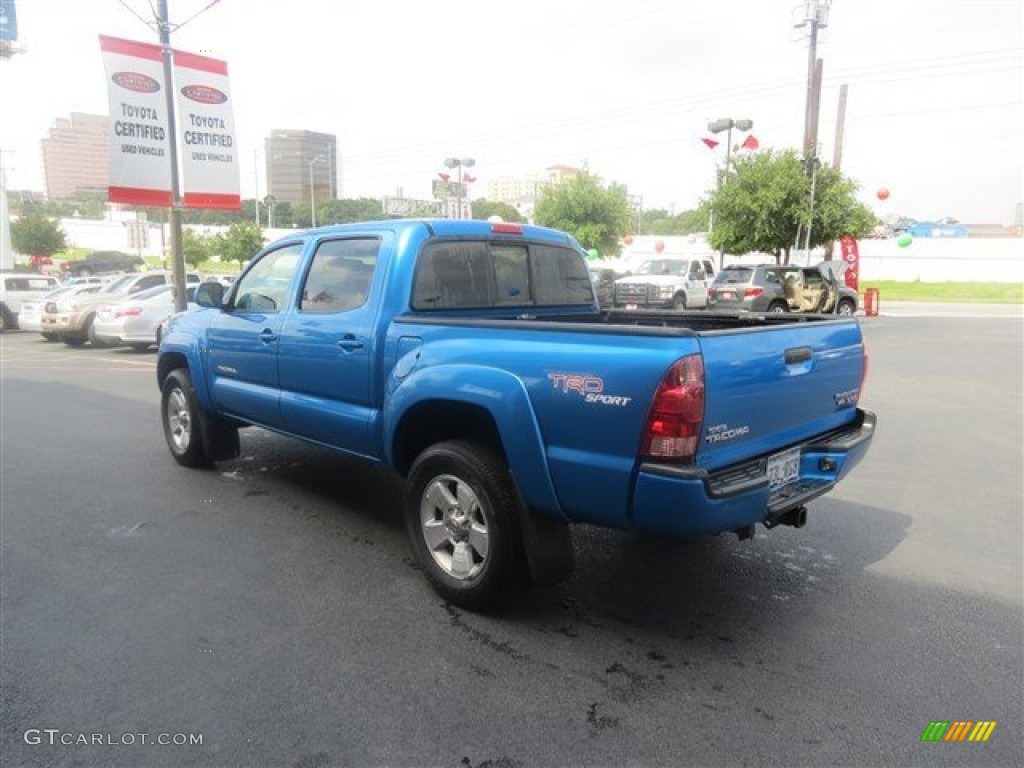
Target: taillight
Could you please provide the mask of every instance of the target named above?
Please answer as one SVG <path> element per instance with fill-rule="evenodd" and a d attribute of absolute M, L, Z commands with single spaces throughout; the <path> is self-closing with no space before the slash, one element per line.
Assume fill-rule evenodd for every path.
<path fill-rule="evenodd" d="M 684 357 L 674 363 L 665 374 L 653 399 L 643 436 L 642 453 L 645 457 L 671 460 L 686 463 L 693 461 L 698 445 L 704 411 L 704 373 L 701 355 L 697 354 Z"/>
<path fill-rule="evenodd" d="M 139 316 L 142 312 L 142 307 L 131 306 L 129 307 L 119 308 L 114 311 L 114 318 L 129 317 Z"/>
<path fill-rule="evenodd" d="M 869 357 L 866 345 L 862 345 L 863 356 L 862 357 L 862 371 L 859 391 L 858 392 L 857 400 L 858 404 L 860 400 L 863 396 L 866 384 L 866 378 L 868 374 L 869 364 Z"/>
<path fill-rule="evenodd" d="M 744 297 L 747 298 L 752 298 L 760 296 L 764 293 L 764 287 L 756 286 L 745 288 Z"/>
<path fill-rule="evenodd" d="M 494 222 L 491 226 L 492 233 L 501 234 L 515 234 L 519 235 L 523 234 L 522 224 L 506 222 Z"/>

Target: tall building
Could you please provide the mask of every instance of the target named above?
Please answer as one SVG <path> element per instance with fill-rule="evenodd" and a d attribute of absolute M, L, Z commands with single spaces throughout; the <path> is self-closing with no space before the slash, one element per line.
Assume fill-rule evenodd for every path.
<path fill-rule="evenodd" d="M 105 193 L 108 186 L 109 122 L 108 116 L 79 113 L 72 113 L 70 118 L 58 118 L 42 143 L 42 151 L 47 195 L 50 199 L 73 198 L 80 191 L 101 190 Z"/>
<path fill-rule="evenodd" d="M 518 177 L 509 176 L 492 178 L 488 181 L 487 200 L 494 202 L 503 202 L 513 206 L 524 216 L 531 216 L 542 189 L 547 185 L 561 183 L 576 176 L 580 173 L 579 169 L 568 166 L 558 165 L 546 168 L 544 174 L 534 174 Z"/>
<path fill-rule="evenodd" d="M 268 193 L 279 201 L 297 204 L 310 204 L 311 198 L 318 202 L 338 198 L 337 180 L 338 176 L 337 169 L 338 158 L 336 137 L 334 135 L 300 130 L 278 130 L 274 129 L 265 141 Z"/>

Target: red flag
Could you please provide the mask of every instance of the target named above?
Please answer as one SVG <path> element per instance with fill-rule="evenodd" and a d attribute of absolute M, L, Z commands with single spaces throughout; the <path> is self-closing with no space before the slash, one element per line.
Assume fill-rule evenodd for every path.
<path fill-rule="evenodd" d="M 445 173 L 438 173 L 438 175 L 441 179 L 443 182 L 448 183 L 450 179 L 450 175 Z"/>
<path fill-rule="evenodd" d="M 472 183 L 476 181 L 476 178 L 468 174 L 464 174 L 463 177 L 463 181 L 466 183 Z"/>
<path fill-rule="evenodd" d="M 710 149 L 714 149 L 719 143 L 718 141 L 708 138 L 702 138 L 701 141 Z"/>
<path fill-rule="evenodd" d="M 741 145 L 741 147 L 748 150 L 753 151 L 757 150 L 759 147 L 759 143 L 753 134 L 749 134 L 746 138 Z"/>

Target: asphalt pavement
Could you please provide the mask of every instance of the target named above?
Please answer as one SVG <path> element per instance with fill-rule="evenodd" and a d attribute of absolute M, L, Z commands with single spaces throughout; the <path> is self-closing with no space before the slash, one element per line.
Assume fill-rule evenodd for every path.
<path fill-rule="evenodd" d="M 901 317 L 884 313 L 863 321 L 871 362 L 863 405 L 879 413 L 879 430 L 867 460 L 833 493 L 812 503 L 806 528 L 763 531 L 746 543 L 731 536 L 680 542 L 580 526 L 575 533 L 577 573 L 557 588 L 515 594 L 496 615 L 477 615 L 447 605 L 431 591 L 410 557 L 401 522 L 401 484 L 389 474 L 257 429 L 243 432 L 241 457 L 209 471 L 188 471 L 172 462 L 161 436 L 153 356 L 118 350 L 69 349 L 23 333 L 0 336 L 0 488 L 2 755 L 3 766 L 449 766 L 461 768 L 532 766 L 1018 766 L 1024 764 L 1024 649 L 1023 323 L 1012 317 Z M 988 742 L 923 742 L 921 737 L 931 721 L 996 721 Z"/>

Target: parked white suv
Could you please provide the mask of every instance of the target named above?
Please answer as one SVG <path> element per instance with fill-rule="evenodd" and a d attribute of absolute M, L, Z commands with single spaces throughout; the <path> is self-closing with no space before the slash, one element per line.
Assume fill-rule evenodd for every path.
<path fill-rule="evenodd" d="M 26 300 L 41 298 L 61 285 L 55 277 L 32 273 L 16 272 L 2 272 L 0 276 L 0 330 L 13 329 L 18 327 L 17 318 L 22 302 Z"/>
<path fill-rule="evenodd" d="M 660 308 L 686 309 L 708 307 L 709 286 L 714 276 L 714 269 L 710 257 L 682 257 L 668 256 L 647 259 L 629 276 L 616 280 L 614 290 L 614 307 L 629 309 Z"/>

